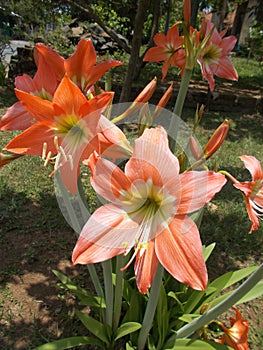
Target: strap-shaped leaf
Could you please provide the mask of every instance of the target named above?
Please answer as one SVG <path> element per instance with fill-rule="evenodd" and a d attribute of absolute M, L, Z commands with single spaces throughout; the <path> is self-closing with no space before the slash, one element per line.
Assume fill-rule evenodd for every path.
<path fill-rule="evenodd" d="M 215 247 L 216 243 L 213 243 L 208 246 L 203 246 L 202 249 L 203 247 L 203 252 L 204 260 L 207 261 L 207 260 L 213 251 Z"/>
<path fill-rule="evenodd" d="M 84 336 L 76 336 L 78 337 L 73 337 L 61 339 L 59 340 L 44 344 L 35 348 L 34 350 L 60 350 L 69 349 L 78 346 L 87 345 L 87 344 L 91 345 L 98 346 L 102 349 L 104 349 L 105 348 L 103 343 L 99 340 L 95 338 Z"/>
<path fill-rule="evenodd" d="M 156 316 L 157 321 L 159 338 L 158 342 L 157 349 L 160 349 L 163 344 L 168 332 L 169 326 L 169 316 L 167 299 L 167 295 L 165 289 L 163 285 L 161 285 L 161 286 L 158 303 L 157 305 Z"/>
<path fill-rule="evenodd" d="M 107 326 L 88 315 L 83 313 L 78 310 L 76 310 L 76 314 L 77 316 L 86 328 L 93 334 L 108 345 L 109 345 L 110 342 L 108 336 L 108 331 Z"/>
<path fill-rule="evenodd" d="M 234 304 L 236 305 L 247 302 L 254 299 L 259 297 L 263 295 L 263 281 L 259 281 L 253 288 L 236 303 Z M 214 300 L 211 301 L 208 305 L 208 307 L 213 307 L 218 304 L 225 299 L 231 295 L 236 290 L 233 290 L 220 296 Z"/>
<path fill-rule="evenodd" d="M 115 341 L 123 337 L 136 331 L 142 327 L 142 325 L 140 323 L 136 322 L 129 322 L 122 324 L 117 330 L 115 339 L 114 339 Z"/>
<path fill-rule="evenodd" d="M 69 278 L 65 275 L 59 272 L 60 271 L 53 270 L 53 272 L 59 279 L 66 288 L 74 295 L 80 299 L 80 305 L 86 305 L 92 307 L 102 308 L 106 308 L 105 302 L 103 298 L 94 295 L 88 291 L 78 286 Z"/>
<path fill-rule="evenodd" d="M 232 349 L 229 347 L 215 342 L 209 341 L 198 340 L 186 339 L 177 339 L 171 347 L 171 345 L 165 346 L 163 350 L 225 350 Z"/>

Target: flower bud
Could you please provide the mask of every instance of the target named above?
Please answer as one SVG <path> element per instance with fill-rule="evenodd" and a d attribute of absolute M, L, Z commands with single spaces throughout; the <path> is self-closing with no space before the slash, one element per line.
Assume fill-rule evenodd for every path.
<path fill-rule="evenodd" d="M 7 164 L 13 160 L 14 160 L 22 156 L 22 155 L 9 152 L 7 153 L 0 152 L 0 166 L 3 166 Z"/>
<path fill-rule="evenodd" d="M 226 137 L 229 130 L 229 121 L 227 120 L 225 120 L 215 131 L 214 133 L 206 145 L 203 150 L 204 156 L 207 159 L 211 157 L 220 147 L 224 141 Z"/>

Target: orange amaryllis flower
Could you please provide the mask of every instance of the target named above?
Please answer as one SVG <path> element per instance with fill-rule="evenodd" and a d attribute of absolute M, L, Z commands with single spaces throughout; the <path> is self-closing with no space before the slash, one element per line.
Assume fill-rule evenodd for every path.
<path fill-rule="evenodd" d="M 33 125 L 10 141 L 5 149 L 20 154 L 36 155 L 40 156 L 44 153 L 52 155 L 57 154 L 62 141 L 69 134 L 67 142 L 69 150 L 71 154 L 81 145 L 85 144 L 95 136 L 98 123 L 102 112 L 113 98 L 113 93 L 104 93 L 88 101 L 80 90 L 68 77 L 64 77 L 54 95 L 53 101 L 44 100 L 37 96 L 16 89 L 16 95 L 29 113 L 33 115 L 37 122 Z"/>
<path fill-rule="evenodd" d="M 218 33 L 217 29 L 214 28 L 213 32 L 208 42 L 205 47 L 201 51 L 198 58 L 198 63 L 200 64 L 203 78 L 207 80 L 209 84 L 211 91 L 213 91 L 215 86 L 214 75 L 219 76 L 217 77 L 233 80 L 238 80 L 238 75 L 229 57 L 226 57 L 229 53 L 234 47 L 236 43 L 237 39 L 233 36 L 231 36 L 224 38 L 225 32 Z M 210 33 L 214 26 L 210 21 L 205 21 L 202 26 L 206 28 L 206 36 Z"/>
<path fill-rule="evenodd" d="M 84 227 L 73 251 L 72 260 L 74 264 L 86 264 L 100 262 L 121 254 L 127 254 L 134 247 L 135 251 L 126 267 L 136 258 L 135 265 L 135 271 L 137 284 L 141 293 L 146 293 L 152 283 L 159 261 L 173 277 L 195 289 L 205 290 L 207 282 L 207 272 L 202 253 L 202 245 L 197 226 L 187 214 L 196 211 L 206 204 L 222 187 L 226 181 L 222 174 L 206 171 L 199 172 L 193 171 L 179 175 L 179 162 L 169 149 L 167 133 L 160 127 L 145 130 L 142 136 L 136 139 L 132 156 L 126 164 L 124 173 L 118 166 L 107 160 L 100 157 L 96 162 L 90 162 L 92 173 L 91 183 L 97 193 L 110 202 L 98 208 L 90 218 Z"/>
<path fill-rule="evenodd" d="M 243 192 L 247 211 L 252 224 L 249 234 L 253 231 L 258 229 L 259 225 L 259 218 L 262 219 L 263 217 L 263 171 L 259 161 L 255 157 L 243 155 L 239 158 L 244 162 L 245 167 L 250 171 L 252 177 L 252 181 L 244 182 L 235 182 L 234 186 Z"/>
<path fill-rule="evenodd" d="M 45 100 L 52 101 L 55 92 L 58 86 L 59 82 L 57 79 L 56 73 L 51 65 L 50 67 L 41 55 L 38 56 L 38 68 L 33 80 L 29 75 L 25 74 L 21 76 L 16 77 L 15 81 L 15 85 L 17 89 L 28 93 L 32 95 L 37 96 Z M 33 125 L 37 121 L 24 107 L 21 102 L 17 102 L 10 107 L 2 118 L 0 122 L 0 130 L 24 130 Z"/>
<path fill-rule="evenodd" d="M 112 60 L 107 60 L 96 65 L 97 59 L 95 50 L 91 40 L 83 40 L 85 39 L 79 41 L 76 51 L 67 59 L 65 61 L 65 69 L 67 74 L 74 83 L 77 84 L 84 94 L 86 94 L 90 87 L 96 83 L 105 73 L 105 72 L 114 67 L 118 66 L 122 64 L 120 61 Z"/>
<path fill-rule="evenodd" d="M 236 314 L 235 318 L 230 317 L 231 327 L 232 328 L 228 328 L 224 326 L 221 322 L 219 324 L 224 332 L 224 333 L 221 338 L 222 339 L 216 339 L 216 342 L 223 344 L 226 344 L 230 346 L 236 350 L 249 350 L 248 339 L 248 333 L 249 329 L 248 322 L 247 320 L 243 319 L 241 314 L 237 307 L 233 306 L 235 310 Z"/>
<path fill-rule="evenodd" d="M 185 58 L 184 49 L 181 48 L 184 42 L 184 37 L 179 35 L 177 23 L 171 27 L 168 31 L 166 35 L 162 33 L 157 33 L 154 37 L 154 41 L 157 46 L 149 49 L 144 57 L 144 61 L 157 62 L 164 62 L 162 69 L 162 80 L 164 80 L 167 74 L 170 65 L 180 67 L 183 71 L 185 64 Z"/>

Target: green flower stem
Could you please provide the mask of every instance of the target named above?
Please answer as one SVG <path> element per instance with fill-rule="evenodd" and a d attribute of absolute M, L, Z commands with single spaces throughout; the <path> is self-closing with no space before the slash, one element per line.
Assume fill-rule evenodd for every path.
<path fill-rule="evenodd" d="M 182 112 L 185 100 L 189 85 L 192 74 L 192 70 L 186 68 L 183 75 L 180 86 L 173 112 L 174 116 L 172 116 L 172 117 L 168 131 L 168 134 L 170 138 L 170 148 L 173 153 L 175 149 L 177 129 L 177 117 L 181 117 Z"/>
<path fill-rule="evenodd" d="M 111 259 L 107 260 L 102 263 L 103 270 L 104 284 L 105 292 L 106 312 L 106 324 L 112 327 L 113 304 L 113 292 L 112 273 L 112 266 Z"/>
<path fill-rule="evenodd" d="M 123 279 L 123 271 L 120 270 L 123 266 L 123 255 L 118 255 L 116 259 L 116 279 L 115 290 L 114 303 L 113 322 L 113 330 L 116 331 L 118 327 L 120 317 L 121 313 L 122 300 L 123 288 L 123 283 L 122 285 Z"/>
<path fill-rule="evenodd" d="M 138 339 L 138 350 L 142 350 L 145 349 L 145 345 L 147 341 L 148 335 L 151 328 L 156 309 L 158 303 L 163 274 L 163 268 L 161 264 L 159 264 L 156 273 L 153 284 L 151 288 L 150 295 L 147 305 L 145 313 L 141 330 Z"/>
<path fill-rule="evenodd" d="M 177 333 L 168 340 L 169 343 L 177 338 L 184 338 L 188 337 L 196 331 L 215 319 L 220 315 L 225 312 L 234 305 L 251 290 L 251 288 L 255 286 L 263 277 L 263 263 L 257 270 L 252 273 L 250 277 L 242 284 L 227 298 L 206 313 L 180 329 L 179 329 Z"/>
<path fill-rule="evenodd" d="M 70 197 L 72 196 L 67 190 L 64 185 L 60 175 L 59 172 L 56 172 L 55 177 L 61 196 L 65 204 L 65 206 L 73 228 L 78 237 L 80 233 L 82 228 L 76 215 L 75 210 L 71 203 L 71 199 Z M 98 276 L 94 265 L 92 264 L 88 264 L 87 266 L 92 281 L 95 289 L 98 296 L 103 297 L 104 297 L 104 295 L 102 287 Z M 83 196 L 84 192 L 80 181 L 78 181 L 79 195 Z M 84 217 L 84 212 L 82 209 L 82 214 Z M 84 221 L 87 218 L 83 217 Z M 83 200 L 82 203 L 84 203 Z"/>

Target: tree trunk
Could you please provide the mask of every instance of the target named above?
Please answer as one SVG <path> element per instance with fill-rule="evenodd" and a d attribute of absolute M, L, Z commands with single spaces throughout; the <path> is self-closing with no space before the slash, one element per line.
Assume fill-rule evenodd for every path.
<path fill-rule="evenodd" d="M 126 74 L 119 102 L 125 102 L 129 100 L 131 90 L 131 86 L 133 81 L 135 71 L 139 61 L 140 48 L 142 43 L 142 35 L 143 27 L 147 10 L 149 6 L 149 0 L 138 0 L 137 12 L 135 19 L 134 32 L 132 42 L 132 46 L 131 53 Z"/>
<path fill-rule="evenodd" d="M 222 0 L 221 12 L 220 10 L 219 15 L 219 19 L 218 28 L 217 28 L 219 32 L 223 30 L 224 28 L 224 20 L 226 16 L 227 8 L 227 6 L 228 0 Z"/>
<path fill-rule="evenodd" d="M 166 17 L 165 28 L 164 33 L 167 34 L 168 29 L 169 31 L 170 23 L 170 17 L 172 6 L 172 0 L 168 0 L 168 7 Z"/>
<path fill-rule="evenodd" d="M 233 35 L 237 37 L 239 39 L 241 31 L 244 18 L 247 10 L 248 2 L 248 1 L 241 3 L 237 8 L 235 17 L 233 25 L 231 32 L 231 35 Z"/>
<path fill-rule="evenodd" d="M 143 67 L 145 66 L 146 62 L 142 61 L 146 53 L 150 47 L 154 46 L 154 42 L 153 39 L 155 35 L 159 30 L 160 14 L 160 8 L 161 0 L 153 0 L 153 6 L 152 11 L 153 17 L 151 27 L 151 32 L 148 44 L 146 49 L 140 57 L 139 57 L 137 66 L 135 67 L 134 74 L 134 78 L 135 80 L 139 78 L 140 73 Z"/>
<path fill-rule="evenodd" d="M 191 0 L 191 15 L 190 24 L 194 29 L 196 25 L 196 21 L 199 8 L 199 0 Z"/>

